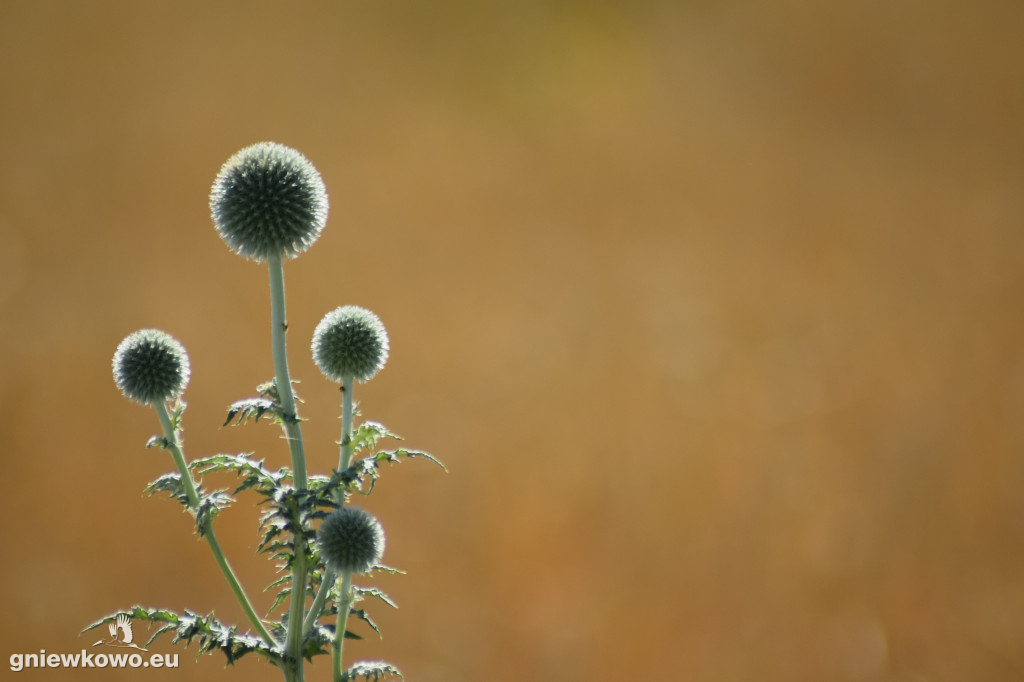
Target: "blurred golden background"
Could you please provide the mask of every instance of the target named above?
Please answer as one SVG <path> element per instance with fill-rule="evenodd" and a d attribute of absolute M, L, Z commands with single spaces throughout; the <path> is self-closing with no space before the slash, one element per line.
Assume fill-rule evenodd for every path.
<path fill-rule="evenodd" d="M 349 302 L 374 309 L 388 326 L 393 354 L 384 372 L 356 392 L 363 411 L 446 461 L 449 475 L 421 462 L 388 469 L 367 505 L 388 529 L 387 562 L 409 573 L 376 581 L 402 608 L 371 610 L 385 633 L 347 647 L 349 657 L 389 659 L 413 682 L 639 679 L 703 682 L 1024 680 L 1024 13 L 1022 4 L 1005 0 L 847 3 L 623 0 L 204 2 L 39 2 L 0 3 L 0 452 L 3 464 L 2 654 L 81 651 L 99 636 L 77 632 L 100 615 L 137 602 L 244 621 L 209 553 L 175 503 L 139 494 L 172 461 L 142 445 L 159 428 L 153 412 L 123 400 L 110 379 L 110 355 L 125 334 L 156 325 L 186 344 L 194 366 L 185 423 L 187 455 L 251 451 L 280 467 L 289 457 L 275 427 L 220 428 L 227 405 L 271 377 L 267 271 L 229 253 L 209 222 L 207 192 L 221 164 L 242 146 L 268 139 L 300 149 L 321 171 L 332 200 L 328 228 L 310 252 L 286 264 L 292 370 L 300 385 L 310 466 L 324 473 L 335 461 L 341 398 L 309 359 L 310 333 L 325 311 Z M 181 654 L 177 671 L 22 671 L 22 679 L 280 679 L 277 669 L 248 657 L 226 672 L 219 654 L 200 659 L 162 639 L 151 651 Z M 272 601 L 258 590 L 276 575 L 256 549 L 254 497 L 246 495 L 217 521 L 227 555 L 261 609 Z M 306 679 L 328 679 L 329 659 L 319 657 Z"/>

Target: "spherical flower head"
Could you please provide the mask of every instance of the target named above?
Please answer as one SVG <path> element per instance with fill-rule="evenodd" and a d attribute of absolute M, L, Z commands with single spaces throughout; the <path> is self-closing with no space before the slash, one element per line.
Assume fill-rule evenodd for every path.
<path fill-rule="evenodd" d="M 365 382 L 377 374 L 387 361 L 389 349 L 389 340 L 383 324 L 373 312 L 357 306 L 343 306 L 328 313 L 317 326 L 313 334 L 312 349 L 314 360 L 325 376 L 340 383 L 350 376 L 358 381 Z"/>
<path fill-rule="evenodd" d="M 314 166 L 298 151 L 278 143 L 262 142 L 243 149 L 230 158 L 221 169 L 212 187 L 210 198 L 211 215 L 218 232 L 231 249 L 240 255 L 258 262 L 267 260 L 274 255 L 294 257 L 308 249 L 318 238 L 326 222 L 328 207 L 328 199 L 323 181 Z"/>
<path fill-rule="evenodd" d="M 340 574 L 347 571 L 354 574 L 365 573 L 379 563 L 385 547 L 384 529 L 374 516 L 359 508 L 350 506 L 334 510 L 322 522 L 317 535 L 321 556 L 328 568 Z"/>
<path fill-rule="evenodd" d="M 164 332 L 156 329 L 144 329 L 130 334 L 118 346 L 113 357 L 113 376 L 118 389 L 129 399 L 147 405 L 168 401 L 182 394 L 190 378 L 190 364 L 186 351 L 180 342 Z"/>

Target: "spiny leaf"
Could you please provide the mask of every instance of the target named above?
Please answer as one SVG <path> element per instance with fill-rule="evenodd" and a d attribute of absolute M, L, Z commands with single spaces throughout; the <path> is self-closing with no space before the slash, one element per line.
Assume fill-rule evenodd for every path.
<path fill-rule="evenodd" d="M 361 597 L 366 596 L 377 598 L 393 608 L 398 608 L 397 604 L 385 593 L 379 589 L 374 587 L 365 587 L 353 586 L 354 592 Z"/>
<path fill-rule="evenodd" d="M 343 679 L 347 682 L 352 682 L 358 678 L 363 677 L 369 682 L 378 682 L 382 677 L 393 676 L 404 678 L 402 674 L 395 666 L 383 661 L 363 661 L 355 663 L 347 669 L 343 675 Z"/>
<path fill-rule="evenodd" d="M 377 564 L 372 567 L 369 572 L 372 574 L 374 572 L 379 572 L 391 574 L 399 574 L 404 575 L 407 573 L 404 571 L 396 568 L 381 564 Z"/>
<path fill-rule="evenodd" d="M 235 425 L 241 426 L 248 421 L 256 422 L 264 415 L 279 419 L 284 415 L 281 408 L 275 401 L 268 398 L 247 398 L 232 403 L 229 407 L 226 420 L 222 426 L 226 426 L 236 419 Z"/>
<path fill-rule="evenodd" d="M 278 488 L 268 499 L 269 507 L 262 514 L 258 525 L 264 536 L 256 549 L 260 552 L 272 553 L 276 557 L 283 554 L 289 567 L 295 558 L 287 555 L 301 550 L 306 557 L 311 557 L 310 544 L 315 536 L 311 522 L 320 509 L 325 506 L 334 507 L 336 503 L 326 498 L 324 491 L 298 490 L 288 487 Z M 290 539 L 284 540 L 277 539 L 285 532 Z"/>
<path fill-rule="evenodd" d="M 312 475 L 308 477 L 308 491 L 312 498 L 312 503 L 319 507 L 325 508 L 329 510 L 338 507 L 334 500 L 335 491 L 342 489 L 350 492 L 356 484 L 360 482 L 352 466 L 340 472 L 334 470 L 330 477 L 322 475 Z"/>
<path fill-rule="evenodd" d="M 379 637 L 382 637 L 380 630 L 376 623 L 371 619 L 364 609 L 350 609 L 350 616 L 354 616 L 364 621 L 377 633 Z"/>
<path fill-rule="evenodd" d="M 254 651 L 278 664 L 282 659 L 280 653 L 258 637 L 250 634 L 238 634 L 235 626 L 222 624 L 211 614 L 204 616 L 186 610 L 182 615 L 165 609 L 147 609 L 138 605 L 108 615 L 86 627 L 83 633 L 107 623 L 116 621 L 119 616 L 126 616 L 131 619 L 147 621 L 152 624 L 162 625 L 146 644 L 146 648 L 159 636 L 167 632 L 174 632 L 172 644 L 184 641 L 187 646 L 197 639 L 199 644 L 197 656 L 215 649 L 219 650 L 226 656 L 228 664 L 232 664 L 239 658 Z"/>
<path fill-rule="evenodd" d="M 163 474 L 151 482 L 144 488 L 144 492 L 152 494 L 159 492 L 167 492 L 176 493 L 183 490 L 180 474 L 174 472 Z"/>
<path fill-rule="evenodd" d="M 276 378 L 273 378 L 257 386 L 257 392 L 262 396 L 269 398 L 275 402 L 280 402 L 280 397 L 276 385 Z"/>
<path fill-rule="evenodd" d="M 290 545 L 279 543 L 281 542 L 271 542 L 283 531 L 283 527 L 275 527 L 266 533 L 263 539 L 257 547 L 257 552 L 274 552 L 281 549 L 288 548 Z"/>
<path fill-rule="evenodd" d="M 234 500 L 222 490 L 205 495 L 201 495 L 198 510 L 196 514 L 196 521 L 197 531 L 200 536 L 204 536 L 213 518 L 219 514 L 220 510 L 231 504 Z"/>
<path fill-rule="evenodd" d="M 143 491 L 151 496 L 159 492 L 164 492 L 187 508 L 189 508 L 189 498 L 182 482 L 180 474 L 176 473 L 165 473 L 147 485 Z"/>
<path fill-rule="evenodd" d="M 401 441 L 401 437 L 387 429 L 383 424 L 373 421 L 366 421 L 359 425 L 353 432 L 351 442 L 353 452 L 358 452 L 363 449 L 372 450 L 376 447 L 377 441 L 382 438 L 389 438 Z"/>
<path fill-rule="evenodd" d="M 145 644 L 145 648 L 148 649 L 151 644 L 161 635 L 172 630 L 176 630 L 177 626 L 177 622 L 171 623 L 157 629 L 150 637 Z"/>
<path fill-rule="evenodd" d="M 436 464 L 447 472 L 447 470 L 443 463 L 435 457 L 424 451 L 401 449 L 377 452 L 374 458 L 377 461 L 398 462 L 400 457 L 410 458 L 424 458 Z"/>
<path fill-rule="evenodd" d="M 271 583 L 265 588 L 264 587 L 264 592 L 268 591 L 276 587 L 278 587 L 290 581 L 292 577 L 289 575 L 285 575 Z"/>
<path fill-rule="evenodd" d="M 150 448 L 157 447 L 162 449 L 166 449 L 170 448 L 170 441 L 166 437 L 153 435 L 149 438 L 145 446 L 147 449 Z"/>
<path fill-rule="evenodd" d="M 334 636 L 333 629 L 327 625 L 317 625 L 309 630 L 306 634 L 303 644 L 303 656 L 306 660 L 311 661 L 313 656 L 327 654 L 329 647 L 334 642 Z"/>
<path fill-rule="evenodd" d="M 260 395 L 271 400 L 278 409 L 277 414 L 279 420 L 297 422 L 295 415 L 287 415 L 280 409 L 281 405 L 280 395 L 276 383 L 276 378 L 257 386 L 257 390 Z M 295 402 L 299 403 L 303 402 L 296 392 L 294 386 L 299 380 L 291 380 L 292 385 L 292 395 Z"/>
<path fill-rule="evenodd" d="M 266 469 L 263 465 L 263 460 L 253 460 L 246 453 L 236 455 L 220 454 L 194 460 L 189 464 L 189 468 L 201 475 L 217 471 L 230 471 L 243 478 L 243 482 L 232 494 L 236 494 L 248 488 L 252 488 L 264 496 L 270 496 L 279 491 L 284 483 L 291 480 L 291 472 L 286 467 L 276 471 Z"/>
<path fill-rule="evenodd" d="M 169 413 L 172 429 L 177 432 L 181 429 L 182 418 L 187 405 L 179 396 L 171 407 Z"/>
<path fill-rule="evenodd" d="M 291 587 L 287 587 L 280 590 L 274 602 L 268 610 L 267 615 L 273 613 L 285 600 L 291 593 Z M 288 578 L 290 579 L 290 575 Z"/>
<path fill-rule="evenodd" d="M 385 462 L 391 464 L 400 463 L 402 459 L 423 458 L 431 461 L 447 471 L 443 463 L 435 457 L 424 451 L 399 448 L 400 449 L 380 451 L 373 455 L 358 460 L 345 470 L 335 473 L 328 479 L 322 476 L 310 476 L 310 490 L 318 496 L 323 496 L 328 492 L 342 487 L 347 491 L 367 495 L 371 493 L 380 474 L 380 465 Z M 327 506 L 327 501 L 322 505 Z"/>
<path fill-rule="evenodd" d="M 131 619 L 137 619 L 149 621 L 151 623 L 161 622 L 168 623 L 177 623 L 179 619 L 178 614 L 172 611 L 164 609 L 146 609 L 140 606 L 136 605 L 127 610 L 121 610 L 103 617 L 85 627 L 81 632 L 82 634 L 107 623 L 116 621 L 118 616 L 124 615 Z"/>
<path fill-rule="evenodd" d="M 335 630 L 333 625 L 318 625 L 310 629 L 306 634 L 303 647 L 303 657 L 311 661 L 314 655 L 328 654 L 330 646 L 335 641 Z M 346 639 L 353 639 L 360 640 L 363 638 L 358 635 L 346 630 L 344 634 Z"/>

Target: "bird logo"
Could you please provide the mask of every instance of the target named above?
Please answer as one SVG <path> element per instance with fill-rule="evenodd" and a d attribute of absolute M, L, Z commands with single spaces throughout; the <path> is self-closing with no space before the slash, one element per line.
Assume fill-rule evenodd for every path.
<path fill-rule="evenodd" d="M 148 650 L 139 646 L 133 642 L 133 634 L 129 617 L 124 614 L 119 614 L 115 620 L 108 623 L 108 628 L 111 638 L 109 641 L 101 640 L 92 645 L 106 644 L 110 646 L 124 648 L 133 648 L 148 652 Z M 119 639 L 119 630 L 121 634 Z"/>

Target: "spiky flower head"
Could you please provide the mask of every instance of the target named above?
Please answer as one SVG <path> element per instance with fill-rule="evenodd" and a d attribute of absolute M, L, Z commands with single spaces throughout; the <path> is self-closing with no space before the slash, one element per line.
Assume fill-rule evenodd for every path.
<path fill-rule="evenodd" d="M 348 375 L 360 382 L 367 381 L 383 368 L 388 358 L 389 340 L 383 324 L 373 312 L 361 307 L 348 305 L 338 308 L 326 314 L 313 332 L 312 351 L 314 360 L 325 376 L 341 384 Z"/>
<path fill-rule="evenodd" d="M 242 149 L 223 165 L 213 185 L 210 196 L 211 215 L 219 234 L 233 251 L 256 262 L 264 261 L 275 255 L 294 257 L 308 249 L 318 238 L 326 222 L 328 207 L 328 197 L 321 177 L 313 165 L 298 151 L 277 143 L 263 142 Z"/>
<path fill-rule="evenodd" d="M 365 573 L 378 564 L 385 548 L 385 538 L 383 528 L 374 516 L 359 508 L 349 506 L 332 511 L 322 522 L 317 535 L 321 556 L 328 567 L 339 574 L 347 571 L 354 574 Z"/>
<path fill-rule="evenodd" d="M 190 363 L 185 349 L 180 342 L 161 330 L 153 329 L 144 329 L 128 335 L 118 346 L 113 357 L 113 376 L 117 387 L 128 399 L 147 405 L 151 405 L 171 400 L 183 392 L 190 378 Z"/>

